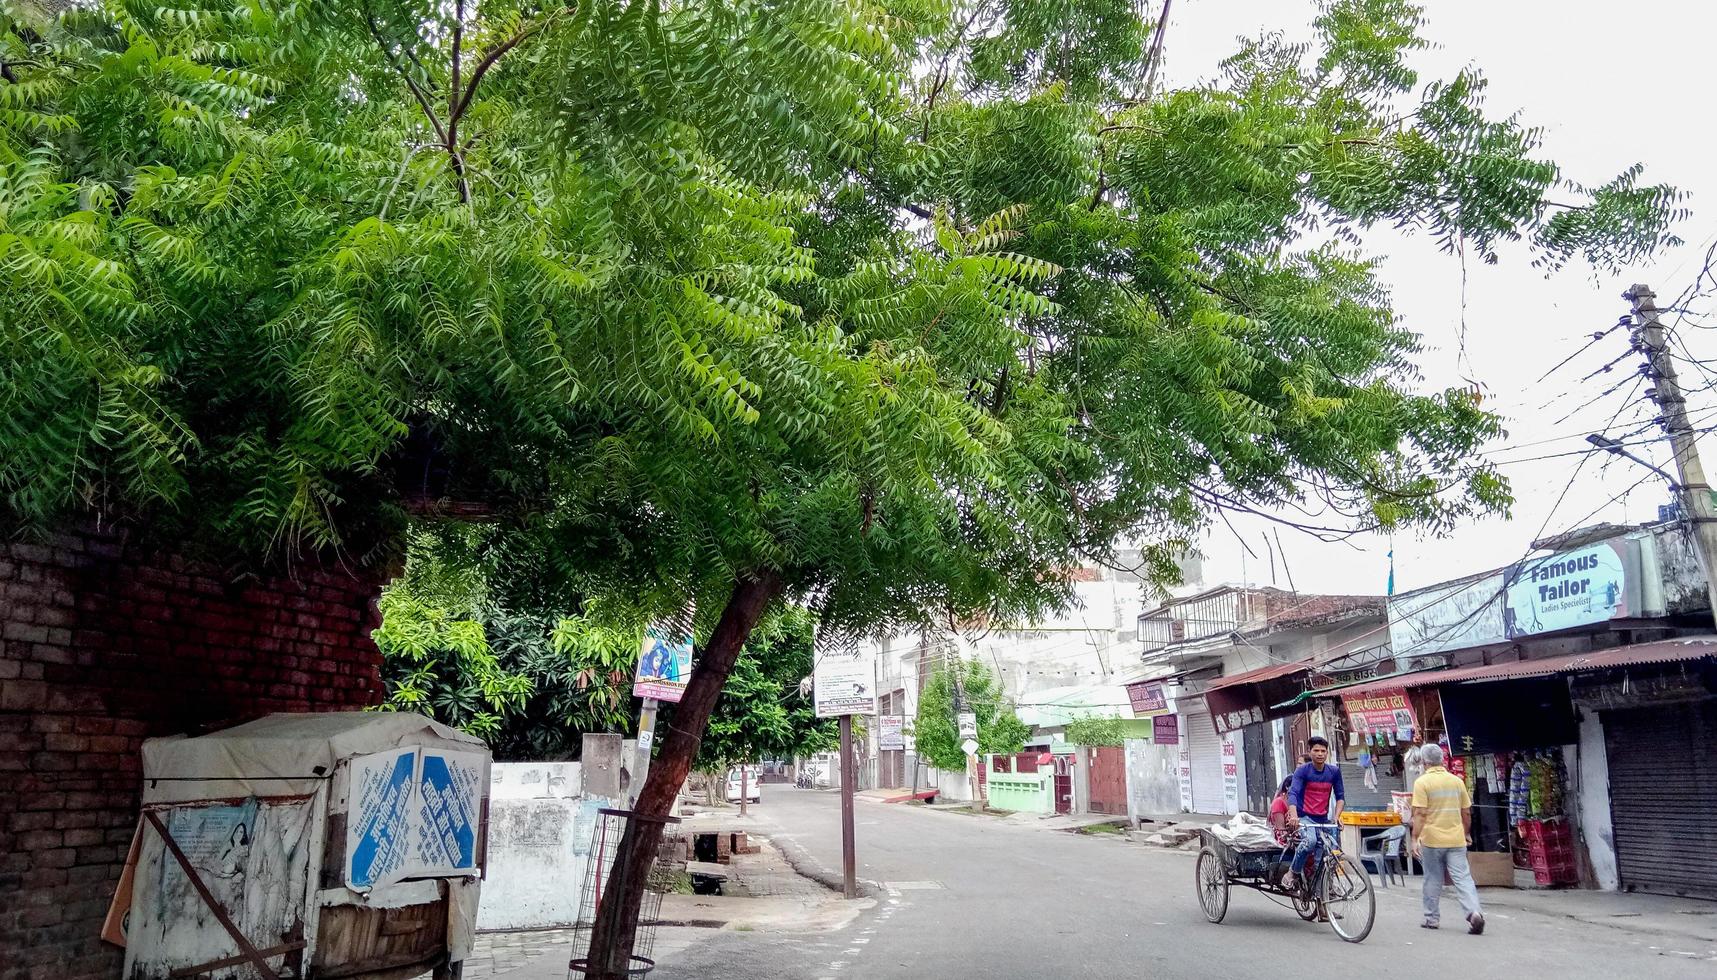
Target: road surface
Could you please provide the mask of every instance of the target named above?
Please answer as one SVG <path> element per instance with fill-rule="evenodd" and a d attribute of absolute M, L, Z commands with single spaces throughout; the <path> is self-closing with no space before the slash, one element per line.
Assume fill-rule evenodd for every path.
<path fill-rule="evenodd" d="M 860 877 L 882 884 L 879 906 L 841 932 L 792 936 L 723 932 L 662 964 L 655 980 L 814 980 L 850 977 L 884 980 L 940 978 L 1231 978 L 1235 980 L 1323 980 L 1385 976 L 1444 978 L 1614 977 L 1717 978 L 1717 915 L 1702 940 L 1607 927 L 1560 917 L 1493 907 L 1485 936 L 1468 936 L 1452 895 L 1446 895 L 1442 931 L 1420 930 L 1417 885 L 1378 892 L 1377 923 L 1367 942 L 1345 944 L 1324 925 L 1307 924 L 1259 894 L 1235 889 L 1226 921 L 1212 925 L 1202 915 L 1192 886 L 1193 855 L 1147 848 L 1110 836 L 1082 836 L 1017 826 L 998 819 L 861 801 L 856 814 Z M 771 786 L 752 812 L 826 868 L 840 868 L 839 799 L 832 793 Z"/>

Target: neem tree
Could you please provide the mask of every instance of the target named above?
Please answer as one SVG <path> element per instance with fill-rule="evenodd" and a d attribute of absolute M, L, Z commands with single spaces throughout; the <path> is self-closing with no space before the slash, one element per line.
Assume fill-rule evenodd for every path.
<path fill-rule="evenodd" d="M 1260 508 L 1319 494 L 1368 524 L 1438 526 L 1508 505 L 1507 484 L 1472 453 L 1500 424 L 1463 398 L 1415 393 L 1417 337 L 1399 326 L 1362 239 L 1378 223 L 1418 230 L 1482 256 L 1522 239 L 1547 263 L 1629 261 L 1667 242 L 1677 196 L 1628 172 L 1596 187 L 1573 184 L 1539 156 L 1535 130 L 1484 115 L 1477 73 L 1422 85 L 1405 62 L 1419 41 L 1419 9 L 1401 0 L 1331 0 L 1308 48 L 1267 37 L 1241 46 L 1209 85 L 1154 90 L 1153 26 L 1132 0 L 712 0 L 538 3 L 431 0 L 120 2 L 65 12 L 10 0 L 0 24 L 0 489 L 8 523 L 40 527 L 94 512 L 191 546 L 260 558 L 320 550 L 359 564 L 397 553 L 408 514 L 491 519 L 492 541 L 567 600 L 629 603 L 644 617 L 698 609 L 699 664 L 637 803 L 647 815 L 667 812 L 737 656 L 763 616 L 789 599 L 811 605 L 829 639 L 946 619 L 1020 620 L 1070 599 L 1063 569 L 1107 559 L 1119 534 L 1156 541 L 1142 571 L 1168 578 L 1172 550 L 1218 507 Z M 600 977 L 621 975 L 658 823 L 638 821 L 595 925 Z"/>

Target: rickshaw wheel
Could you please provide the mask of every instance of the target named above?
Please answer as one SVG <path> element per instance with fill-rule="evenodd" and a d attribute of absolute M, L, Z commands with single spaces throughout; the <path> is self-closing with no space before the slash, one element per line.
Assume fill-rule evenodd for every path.
<path fill-rule="evenodd" d="M 1370 878 L 1366 871 L 1350 857 L 1344 855 L 1329 865 L 1323 876 L 1321 891 L 1321 903 L 1330 920 L 1333 931 L 1346 942 L 1355 943 L 1363 941 L 1372 929 L 1375 915 L 1375 897 Z"/>
<path fill-rule="evenodd" d="M 1196 867 L 1196 884 L 1202 909 L 1208 920 L 1219 924 L 1225 916 L 1229 904 L 1230 888 L 1225 863 L 1213 848 L 1206 847 L 1199 852 Z"/>

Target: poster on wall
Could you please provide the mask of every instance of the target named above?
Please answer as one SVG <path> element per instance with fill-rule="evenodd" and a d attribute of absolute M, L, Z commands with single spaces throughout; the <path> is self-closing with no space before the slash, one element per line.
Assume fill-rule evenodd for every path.
<path fill-rule="evenodd" d="M 1504 609 L 1504 627 L 1507 638 L 1544 633 L 1604 622 L 1627 614 L 1626 594 L 1627 576 L 1623 557 L 1615 545 L 1606 542 L 1521 563 L 1511 570 Z"/>
<path fill-rule="evenodd" d="M 1346 694 L 1342 696 L 1345 711 L 1349 720 L 1349 730 L 1363 734 L 1388 731 L 1398 733 L 1406 729 L 1418 730 L 1419 726 L 1406 692 L 1404 688 L 1392 688 L 1358 695 Z"/>
<path fill-rule="evenodd" d="M 417 797 L 418 752 L 415 747 L 353 757 L 350 766 L 350 786 L 347 828 L 345 880 L 349 888 L 365 890 L 397 881 L 405 876 L 413 859 L 411 852 L 413 805 Z"/>
<path fill-rule="evenodd" d="M 1240 807 L 1240 781 L 1236 737 L 1232 734 L 1224 734 L 1222 738 L 1222 766 L 1226 812 L 1237 813 Z"/>
<path fill-rule="evenodd" d="M 474 873 L 477 868 L 482 799 L 489 759 L 484 753 L 450 751 L 425 747 L 421 752 L 419 790 L 413 831 L 414 861 L 411 875 L 417 877 L 439 877 Z"/>
<path fill-rule="evenodd" d="M 1194 803 L 1192 783 L 1190 745 L 1182 744 L 1178 753 L 1177 770 L 1182 810 L 1186 812 L 1192 812 Z"/>
<path fill-rule="evenodd" d="M 313 797 L 249 798 L 237 801 L 180 803 L 152 809 L 197 876 L 195 884 L 152 824 L 146 820 L 137 839 L 137 859 L 132 872 L 134 906 L 121 911 L 128 977 L 162 977 L 191 974 L 185 968 L 212 958 L 205 951 L 232 949 L 232 941 L 224 926 L 211 914 L 204 893 L 224 911 L 242 935 L 262 937 L 288 936 L 303 928 L 304 898 L 309 880 Z"/>
<path fill-rule="evenodd" d="M 905 748 L 904 729 L 904 716 L 898 715 L 882 715 L 879 720 L 879 748 L 883 750 L 900 750 Z"/>
<path fill-rule="evenodd" d="M 855 646 L 850 648 L 837 648 L 818 651 L 813 676 L 816 716 L 822 718 L 859 714 L 874 714 L 876 710 L 874 657 L 870 651 Z"/>
<path fill-rule="evenodd" d="M 644 636 L 634 683 L 633 696 L 675 703 L 680 701 L 689 682 L 692 665 L 693 646 L 689 639 L 671 639 L 660 630 L 651 630 Z"/>

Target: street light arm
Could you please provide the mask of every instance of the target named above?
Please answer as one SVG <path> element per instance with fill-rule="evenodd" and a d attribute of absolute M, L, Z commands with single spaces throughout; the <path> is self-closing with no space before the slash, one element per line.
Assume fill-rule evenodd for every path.
<path fill-rule="evenodd" d="M 1628 459 L 1642 466 L 1666 480 L 1672 492 L 1679 493 L 1682 488 L 1677 479 L 1659 467 L 1627 450 L 1621 443 L 1598 434 L 1593 434 L 1588 436 L 1586 441 L 1596 447 L 1611 453 Z"/>

